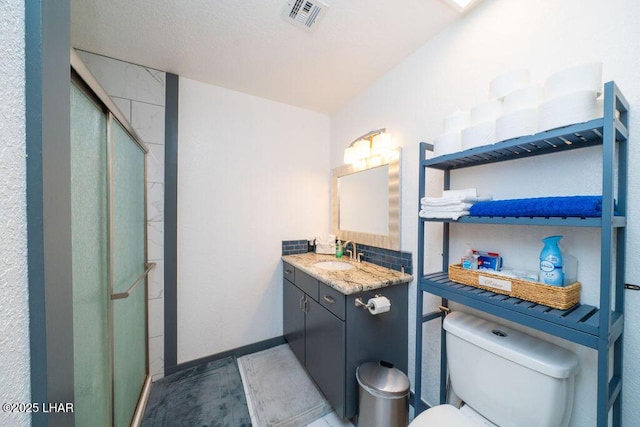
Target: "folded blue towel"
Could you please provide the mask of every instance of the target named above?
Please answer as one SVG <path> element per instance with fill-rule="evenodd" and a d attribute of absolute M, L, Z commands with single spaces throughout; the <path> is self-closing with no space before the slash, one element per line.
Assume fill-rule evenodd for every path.
<path fill-rule="evenodd" d="M 561 197 L 549 197 L 503 200 L 496 200 L 476 203 L 469 210 L 471 216 L 490 216 L 513 217 L 598 217 L 602 216 L 602 196 L 566 196 Z"/>

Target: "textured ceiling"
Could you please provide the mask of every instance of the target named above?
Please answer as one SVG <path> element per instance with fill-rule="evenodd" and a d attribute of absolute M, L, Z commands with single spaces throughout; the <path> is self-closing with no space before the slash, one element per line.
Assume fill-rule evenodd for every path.
<path fill-rule="evenodd" d="M 325 0 L 330 6 L 312 33 L 288 23 L 280 17 L 287 0 L 71 0 L 71 41 L 73 47 L 173 73 L 192 79 L 324 113 L 331 113 L 422 45 L 443 28 L 460 16 L 441 0 Z"/>

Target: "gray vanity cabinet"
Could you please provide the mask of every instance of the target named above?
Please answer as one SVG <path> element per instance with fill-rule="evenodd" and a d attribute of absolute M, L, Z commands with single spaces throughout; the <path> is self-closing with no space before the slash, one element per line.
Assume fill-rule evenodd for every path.
<path fill-rule="evenodd" d="M 345 331 L 345 322 L 335 316 L 314 300 L 310 300 L 307 308 L 306 319 L 306 367 L 309 373 L 337 413 L 343 416 L 345 407 Z"/>
<path fill-rule="evenodd" d="M 294 353 L 337 412 L 340 414 L 344 413 L 345 391 L 344 387 L 345 363 L 345 322 L 338 318 L 318 302 L 319 282 L 311 276 L 285 263 L 284 268 L 283 293 L 283 333 L 291 348 Z"/>
<path fill-rule="evenodd" d="M 301 363 L 305 365 L 305 314 L 303 310 L 303 303 L 305 295 L 301 290 L 285 279 L 283 289 L 283 334 L 290 346 L 293 352 Z"/>
<path fill-rule="evenodd" d="M 343 418 L 352 418 L 357 414 L 358 389 L 355 373 L 358 366 L 366 362 L 383 360 L 392 363 L 403 372 L 407 372 L 408 331 L 407 326 L 407 283 L 355 294 L 345 295 L 285 262 L 284 267 L 283 294 L 283 333 L 291 348 L 330 403 L 338 415 Z M 365 303 L 377 294 L 383 294 L 392 301 L 392 308 L 390 312 L 374 316 L 354 303 L 360 297 Z"/>

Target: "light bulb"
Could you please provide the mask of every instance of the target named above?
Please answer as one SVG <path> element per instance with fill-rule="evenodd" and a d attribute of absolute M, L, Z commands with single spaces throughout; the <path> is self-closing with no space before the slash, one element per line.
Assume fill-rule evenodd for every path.
<path fill-rule="evenodd" d="M 372 154 L 384 154 L 393 148 L 393 144 L 390 133 L 382 133 L 375 136 L 372 141 Z"/>

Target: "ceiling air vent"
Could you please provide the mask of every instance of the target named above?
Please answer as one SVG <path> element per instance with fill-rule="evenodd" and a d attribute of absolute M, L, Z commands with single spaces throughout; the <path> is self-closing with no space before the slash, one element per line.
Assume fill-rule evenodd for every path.
<path fill-rule="evenodd" d="M 324 2 L 317 0 L 289 0 L 285 6 L 282 15 L 283 19 L 294 25 L 304 28 L 310 31 L 314 29 L 329 6 Z"/>

